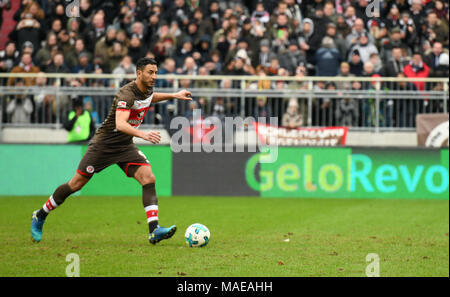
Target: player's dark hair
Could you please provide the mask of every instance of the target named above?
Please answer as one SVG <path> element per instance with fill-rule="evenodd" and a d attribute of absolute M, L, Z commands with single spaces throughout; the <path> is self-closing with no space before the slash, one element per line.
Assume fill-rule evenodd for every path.
<path fill-rule="evenodd" d="M 157 65 L 157 61 L 151 58 L 144 57 L 139 59 L 136 64 L 136 69 L 142 71 L 145 67 L 145 66 L 149 64 L 152 65 Z"/>

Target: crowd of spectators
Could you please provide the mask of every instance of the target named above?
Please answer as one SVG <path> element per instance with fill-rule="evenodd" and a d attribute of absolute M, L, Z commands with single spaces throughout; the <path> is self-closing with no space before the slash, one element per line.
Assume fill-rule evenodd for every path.
<path fill-rule="evenodd" d="M 144 56 L 155 58 L 159 62 L 159 74 L 297 76 L 320 76 L 447 77 L 449 70 L 449 9 L 447 1 L 413 0 L 380 0 L 379 15 L 368 13 L 369 0 L 229 0 L 128 0 L 124 1 L 102 0 L 80 0 L 79 8 L 64 0 L 22 0 L 20 9 L 13 15 L 18 24 L 9 35 L 10 40 L 0 54 L 0 72 L 23 73 L 134 73 L 136 60 Z M 303 88 L 300 83 L 260 82 L 253 87 L 260 89 L 277 88 Z M 223 83 L 186 81 L 183 85 L 187 87 L 223 87 Z M 21 83 L 26 86 L 35 85 L 37 79 L 24 79 Z M 330 87 L 353 89 L 353 85 L 337 83 Z M 160 80 L 157 87 L 171 87 L 171 81 Z M 0 81 L 5 85 L 15 85 L 14 79 Z M 413 84 L 416 89 L 423 90 L 425 85 L 421 82 Z M 93 82 L 108 85 L 108 80 Z M 80 80 L 82 85 L 93 81 Z M 296 106 L 292 101 L 290 107 Z"/>

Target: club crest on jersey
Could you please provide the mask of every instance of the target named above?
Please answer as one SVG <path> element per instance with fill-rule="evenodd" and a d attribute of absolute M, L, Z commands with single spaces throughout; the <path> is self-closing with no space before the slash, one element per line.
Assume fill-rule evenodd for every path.
<path fill-rule="evenodd" d="M 90 174 L 94 173 L 95 169 L 93 166 L 89 165 L 88 167 L 87 165 L 86 172 Z"/>
<path fill-rule="evenodd" d="M 126 101 L 119 101 L 117 105 L 118 108 L 125 108 L 126 106 Z"/>

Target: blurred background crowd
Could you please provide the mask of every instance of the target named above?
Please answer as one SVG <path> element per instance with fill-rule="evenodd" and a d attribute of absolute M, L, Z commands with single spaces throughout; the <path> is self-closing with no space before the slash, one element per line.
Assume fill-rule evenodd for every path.
<path fill-rule="evenodd" d="M 449 6 L 447 1 L 415 0 L 378 0 L 380 15 L 366 13 L 367 6 L 375 4 L 367 0 L 230 0 L 130 0 L 124 1 L 102 0 L 79 0 L 79 7 L 73 6 L 73 1 L 55 0 L 22 0 L 20 5 L 14 5 L 13 0 L 0 0 L 0 20 L 2 36 L 0 40 L 0 72 L 24 73 L 117 73 L 134 74 L 136 61 L 142 56 L 153 57 L 159 62 L 159 74 L 293 76 L 418 77 L 447 77 L 449 70 Z M 183 80 L 180 87 L 240 88 L 238 81 L 197 81 Z M 289 83 L 281 81 L 260 81 L 248 87 L 256 89 L 303 89 L 305 84 L 297 82 Z M 56 81 L 42 77 L 35 79 L 1 79 L 1 85 L 49 85 Z M 347 84 L 330 82 L 316 84 L 317 89 L 362 89 L 365 85 L 360 83 Z M 78 80 L 63 81 L 67 85 L 76 86 L 89 85 L 110 86 L 109 80 Z M 423 82 L 396 84 L 398 88 L 423 90 L 426 86 Z M 172 81 L 159 80 L 157 87 L 171 87 Z M 263 114 L 273 113 L 262 101 Z M 3 17 L 9 12 L 13 19 Z M 192 104 L 202 105 L 201 99 Z"/>
<path fill-rule="evenodd" d="M 358 76 L 376 74 L 383 76 L 396 76 L 402 72 L 407 76 L 448 76 L 449 57 L 448 2 L 424 0 L 406 0 L 380 1 L 380 17 L 367 17 L 366 10 L 369 0 L 292 0 L 278 1 L 268 0 L 254 1 L 234 0 L 230 1 L 210 0 L 130 0 L 124 1 L 102 0 L 80 0 L 79 12 L 74 9 L 67 11 L 69 2 L 62 0 L 22 0 L 19 8 L 14 14 L 15 27 L 9 34 L 0 54 L 0 71 L 4 72 L 95 73 L 133 73 L 136 60 L 143 56 L 153 57 L 160 63 L 161 73 L 244 75 L 248 74 L 285 75 L 303 74 L 321 76 L 350 75 Z M 6 10 L 11 7 L 10 0 L 2 0 L 1 9 Z M 79 13 L 79 17 L 68 18 L 69 13 Z M 34 82 L 26 81 L 26 85 Z"/>

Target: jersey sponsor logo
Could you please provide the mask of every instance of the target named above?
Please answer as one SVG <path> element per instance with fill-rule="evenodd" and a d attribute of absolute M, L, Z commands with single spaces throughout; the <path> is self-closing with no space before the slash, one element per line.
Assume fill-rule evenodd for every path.
<path fill-rule="evenodd" d="M 119 101 L 117 105 L 118 108 L 126 108 L 126 101 Z"/>
<path fill-rule="evenodd" d="M 128 120 L 128 123 L 134 127 L 139 126 L 141 123 L 141 121 L 139 120 Z"/>

